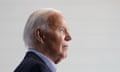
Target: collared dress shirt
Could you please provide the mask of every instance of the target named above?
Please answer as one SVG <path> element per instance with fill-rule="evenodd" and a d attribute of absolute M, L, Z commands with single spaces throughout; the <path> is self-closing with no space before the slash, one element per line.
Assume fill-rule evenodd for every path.
<path fill-rule="evenodd" d="M 30 48 L 28 52 L 32 52 L 39 56 L 42 60 L 43 58 L 43 60 L 52 71 L 52 72 L 56 72 L 56 64 L 50 59 L 46 56 L 39 52 L 31 48 Z"/>

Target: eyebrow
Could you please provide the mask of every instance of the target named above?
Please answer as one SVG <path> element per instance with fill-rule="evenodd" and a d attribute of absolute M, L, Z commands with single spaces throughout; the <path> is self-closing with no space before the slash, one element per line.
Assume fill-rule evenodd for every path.
<path fill-rule="evenodd" d="M 62 25 L 58 27 L 61 28 L 62 28 L 66 31 L 68 31 L 68 28 Z"/>
<path fill-rule="evenodd" d="M 66 28 L 62 25 L 63 26 L 59 26 L 59 28 L 64 28 L 64 29 Z"/>

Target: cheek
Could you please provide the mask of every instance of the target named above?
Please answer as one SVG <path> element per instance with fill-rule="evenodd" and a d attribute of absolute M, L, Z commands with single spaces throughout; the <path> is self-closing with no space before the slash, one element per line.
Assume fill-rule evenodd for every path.
<path fill-rule="evenodd" d="M 59 53 L 63 52 L 63 46 L 62 48 L 63 42 L 63 38 L 61 36 L 57 36 L 53 42 L 52 43 L 53 49 L 55 49 L 57 53 Z M 65 50 L 66 50 L 66 49 L 65 48 Z"/>
<path fill-rule="evenodd" d="M 64 42 L 65 35 L 63 33 L 59 33 L 57 37 L 59 37 L 57 39 L 62 42 L 63 40 Z"/>
<path fill-rule="evenodd" d="M 62 44 L 64 41 L 64 36 L 63 35 L 59 33 L 60 34 L 57 34 L 55 35 L 53 41 L 56 42 L 54 43 L 58 45 L 62 45 Z"/>
<path fill-rule="evenodd" d="M 64 35 L 61 33 L 55 32 L 57 33 L 53 32 L 48 35 L 46 36 L 48 36 L 46 40 L 47 45 L 46 43 L 47 46 L 52 48 L 55 49 L 59 50 L 61 48 L 64 43 Z"/>
<path fill-rule="evenodd" d="M 55 48 L 58 46 L 60 46 L 58 45 L 62 42 L 61 38 L 60 38 L 56 35 L 54 34 L 50 34 L 52 35 L 49 35 L 45 41 L 45 42 L 48 47 Z"/>

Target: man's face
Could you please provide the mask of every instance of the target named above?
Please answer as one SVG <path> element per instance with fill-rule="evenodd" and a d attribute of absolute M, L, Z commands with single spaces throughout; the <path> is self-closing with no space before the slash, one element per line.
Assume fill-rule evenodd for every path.
<path fill-rule="evenodd" d="M 68 32 L 66 22 L 63 16 L 58 15 L 56 14 L 52 14 L 54 15 L 50 15 L 52 16 L 48 18 L 49 23 L 50 21 L 49 26 L 50 28 L 47 34 L 46 33 L 47 36 L 45 42 L 46 43 L 45 47 L 46 45 L 49 51 L 47 52 L 51 53 L 51 54 L 54 58 L 55 56 L 57 61 L 55 62 L 58 63 L 61 59 L 66 58 L 67 54 L 68 45 L 67 42 L 71 40 L 71 37 Z"/>

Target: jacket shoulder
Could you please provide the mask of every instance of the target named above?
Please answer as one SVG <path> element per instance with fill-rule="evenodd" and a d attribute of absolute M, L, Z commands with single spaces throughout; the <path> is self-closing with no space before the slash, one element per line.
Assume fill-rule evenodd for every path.
<path fill-rule="evenodd" d="M 24 58 L 24 59 L 20 64 L 15 70 L 14 72 L 50 72 L 50 70 L 46 64 L 41 60 L 39 59 L 35 59 L 34 57 L 30 57 L 28 56 Z"/>

